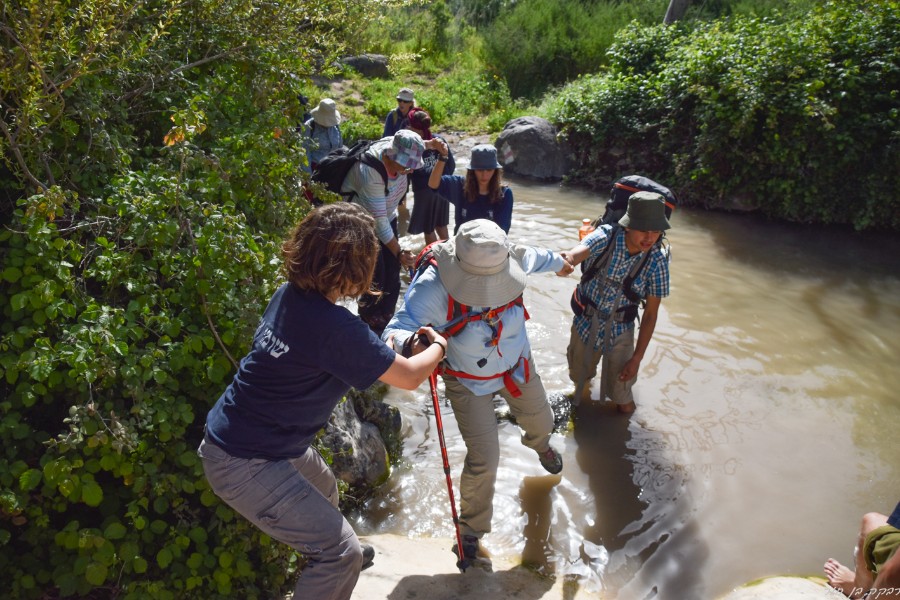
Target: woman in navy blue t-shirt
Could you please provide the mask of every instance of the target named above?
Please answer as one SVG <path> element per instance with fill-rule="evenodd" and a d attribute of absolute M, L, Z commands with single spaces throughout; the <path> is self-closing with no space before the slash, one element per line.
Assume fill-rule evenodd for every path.
<path fill-rule="evenodd" d="M 510 228 L 513 204 L 513 194 L 509 187 L 501 183 L 501 166 L 497 160 L 497 149 L 491 144 L 481 144 L 473 147 L 469 166 L 465 177 L 454 175 L 443 175 L 444 166 L 448 158 L 448 146 L 444 143 L 438 159 L 434 166 L 427 184 L 440 195 L 448 199 L 455 207 L 455 234 L 463 223 L 477 219 L 485 219 L 495 222 L 508 234 Z"/>
<path fill-rule="evenodd" d="M 421 330 L 430 343 L 411 358 L 404 358 L 379 339 L 359 317 L 337 302 L 345 298 L 357 298 L 370 289 L 379 244 L 371 215 L 357 204 L 337 203 L 314 209 L 297 227 L 284 246 L 287 281 L 274 293 L 259 323 L 250 351 L 242 360 L 233 380 L 207 415 L 205 438 L 198 449 L 210 487 L 221 499 L 265 533 L 302 553 L 308 561 L 295 588 L 294 598 L 348 600 L 360 573 L 375 551 L 362 548 L 352 528 L 339 511 L 337 485 L 333 473 L 311 443 L 349 388 L 364 389 L 378 381 L 409 390 L 419 387 L 445 355 L 446 341 L 429 327 Z"/>

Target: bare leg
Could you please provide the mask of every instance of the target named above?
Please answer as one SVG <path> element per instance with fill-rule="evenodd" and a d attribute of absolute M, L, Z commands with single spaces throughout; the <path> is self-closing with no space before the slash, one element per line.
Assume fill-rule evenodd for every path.
<path fill-rule="evenodd" d="M 864 553 L 865 540 L 869 533 L 887 523 L 887 517 L 883 514 L 872 512 L 863 516 L 856 548 L 855 565 L 855 572 L 830 557 L 825 564 L 824 569 L 829 585 L 851 598 L 859 598 L 872 587 L 874 581 L 872 573 L 867 569 Z"/>
<path fill-rule="evenodd" d="M 448 227 L 446 225 L 442 225 L 436 227 L 435 231 L 437 236 L 437 239 L 441 240 L 445 240 L 449 239 L 448 231 Z"/>
<path fill-rule="evenodd" d="M 435 232 L 431 231 L 432 232 L 425 232 L 424 235 L 424 240 L 426 245 L 427 245 L 436 241 L 439 239 Z"/>

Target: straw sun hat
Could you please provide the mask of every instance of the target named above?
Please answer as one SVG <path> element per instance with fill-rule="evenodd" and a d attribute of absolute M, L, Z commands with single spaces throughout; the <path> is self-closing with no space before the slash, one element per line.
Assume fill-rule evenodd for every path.
<path fill-rule="evenodd" d="M 485 219 L 477 219 L 463 224 L 452 239 L 434 246 L 434 255 L 438 264 L 438 274 L 445 288 L 454 299 L 466 305 L 492 308 L 505 305 L 521 295 L 525 288 L 526 275 L 519 263 L 511 254 L 506 234 L 496 223 Z"/>

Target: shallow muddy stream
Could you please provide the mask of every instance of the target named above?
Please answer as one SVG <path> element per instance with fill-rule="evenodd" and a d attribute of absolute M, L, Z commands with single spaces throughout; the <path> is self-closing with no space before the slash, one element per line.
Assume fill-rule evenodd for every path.
<path fill-rule="evenodd" d="M 492 531 L 482 541 L 492 553 L 519 557 L 549 575 L 570 575 L 581 589 L 600 598 L 682 600 L 715 598 L 750 580 L 773 574 L 818 574 L 829 555 L 849 563 L 861 515 L 868 511 L 890 512 L 900 497 L 900 292 L 900 240 L 895 236 L 859 234 L 840 229 L 777 224 L 752 216 L 721 214 L 678 208 L 672 218 L 671 296 L 663 300 L 660 320 L 635 386 L 638 410 L 628 418 L 599 402 L 580 411 L 575 425 L 554 436 L 553 444 L 565 454 L 562 476 L 548 476 L 532 451 L 520 445 L 518 427 L 505 420 L 501 428 L 502 450 Z M 448 538 L 448 554 L 453 528 L 427 382 L 415 392 L 391 391 L 386 399 L 402 411 L 405 432 L 404 461 L 354 521 L 358 532 Z M 581 219 L 601 213 L 605 197 L 516 180 L 512 241 L 565 250 L 575 245 Z M 525 301 L 532 318 L 527 325 L 538 369 L 551 398 L 570 392 L 565 355 L 571 316 L 568 299 L 577 280 L 544 274 L 530 276 Z M 448 404 L 442 404 L 443 422 L 455 487 L 466 452 Z M 415 247 L 420 240 L 403 238 L 404 246 Z"/>

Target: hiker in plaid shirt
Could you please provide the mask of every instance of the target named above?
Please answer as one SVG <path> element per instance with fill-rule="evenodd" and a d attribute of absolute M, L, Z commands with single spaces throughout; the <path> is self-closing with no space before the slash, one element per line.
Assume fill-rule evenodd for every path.
<path fill-rule="evenodd" d="M 575 312 L 567 354 L 570 378 L 575 385 L 573 405 L 590 400 L 590 381 L 596 375 L 598 363 L 603 360 L 601 371 L 601 399 L 612 398 L 620 412 L 630 413 L 636 410 L 632 390 L 640 365 L 655 329 L 661 299 L 669 295 L 669 270 L 667 254 L 659 243 L 665 230 L 670 228 L 662 195 L 650 192 L 637 192 L 629 198 L 627 211 L 617 225 L 603 225 L 588 235 L 570 251 L 562 254 L 574 265 L 593 259 L 573 294 L 572 307 Z M 640 329 L 635 342 L 635 322 L 640 304 L 644 308 Z"/>

